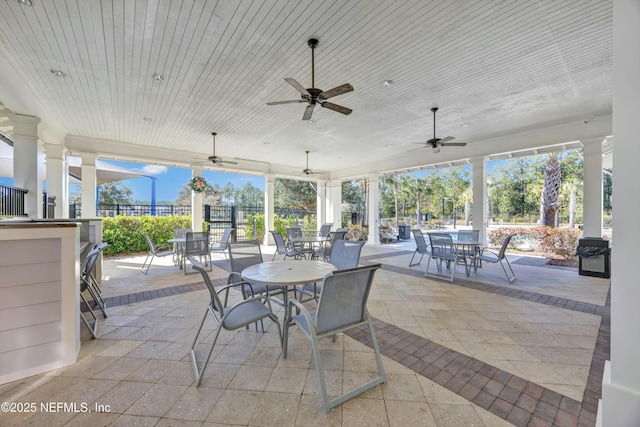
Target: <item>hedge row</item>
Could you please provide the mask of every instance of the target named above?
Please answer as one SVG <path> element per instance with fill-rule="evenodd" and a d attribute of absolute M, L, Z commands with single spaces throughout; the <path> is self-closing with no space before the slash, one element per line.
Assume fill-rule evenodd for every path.
<path fill-rule="evenodd" d="M 143 234 L 147 232 L 156 245 L 167 243 L 167 240 L 173 238 L 175 228 L 191 228 L 191 216 L 120 216 L 103 218 L 103 238 L 109 245 L 103 252 L 108 255 L 113 255 L 135 253 L 143 251 L 148 251 L 149 248 Z"/>
<path fill-rule="evenodd" d="M 488 231 L 488 237 L 492 246 L 500 247 L 508 234 L 515 234 L 511 241 L 510 246 L 515 249 L 526 250 L 543 253 L 548 256 L 553 257 L 560 257 L 566 259 L 570 259 L 575 256 L 579 238 L 581 237 L 582 233 L 579 229 L 559 228 L 554 228 L 546 226 L 532 227 L 534 228 L 516 227 L 504 227 L 493 229 Z"/>

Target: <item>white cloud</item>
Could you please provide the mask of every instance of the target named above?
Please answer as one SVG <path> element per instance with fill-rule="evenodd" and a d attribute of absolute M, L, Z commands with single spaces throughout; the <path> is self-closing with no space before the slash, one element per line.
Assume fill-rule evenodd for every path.
<path fill-rule="evenodd" d="M 168 167 L 159 165 L 146 165 L 141 168 L 141 172 L 148 175 L 156 175 L 163 174 L 168 172 Z"/>

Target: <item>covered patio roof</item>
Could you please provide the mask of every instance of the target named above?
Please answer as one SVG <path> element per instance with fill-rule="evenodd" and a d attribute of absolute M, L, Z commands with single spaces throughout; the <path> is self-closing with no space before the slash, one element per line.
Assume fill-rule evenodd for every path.
<path fill-rule="evenodd" d="M 100 157 L 184 166 L 199 164 L 215 170 L 291 175 L 305 168 L 305 150 L 310 150 L 309 167 L 331 180 L 377 172 L 388 172 L 522 150 L 534 150 L 580 140 L 611 135 L 612 37 L 612 2 L 429 2 L 402 3 L 382 0 L 355 3 L 335 0 L 322 2 L 273 0 L 265 2 L 140 3 L 82 2 L 78 4 L 35 2 L 29 7 L 10 0 L 0 11 L 0 42 L 5 60 L 0 65 L 0 101 L 12 112 L 40 117 L 41 137 L 47 144 L 64 144 L 74 152 L 98 153 Z M 315 51 L 315 85 L 325 90 L 350 82 L 356 90 L 330 100 L 354 110 L 347 116 L 318 106 L 309 122 L 301 120 L 305 104 L 267 106 L 266 102 L 299 99 L 300 94 L 283 78 L 293 78 L 306 88 L 312 86 L 311 51 L 306 41 L 313 37 L 320 41 Z M 467 147 L 446 147 L 435 155 L 429 148 L 408 153 L 434 135 L 434 127 L 430 108 L 438 106 L 436 137 L 453 136 Z M 212 153 L 212 131 L 218 132 L 216 155 L 239 163 L 221 168 L 205 162 Z"/>
<path fill-rule="evenodd" d="M 110 182 L 133 178 L 139 178 L 147 176 L 138 172 L 102 161 L 96 159 L 96 170 L 97 184 L 99 185 Z M 0 177 L 4 177 L 9 178 L 13 177 L 13 148 L 4 142 L 0 141 Z M 70 182 L 77 184 L 81 183 L 82 177 L 81 159 L 73 156 L 69 158 L 69 170 Z M 42 172 L 41 179 L 45 180 L 46 172 L 46 162 Z"/>

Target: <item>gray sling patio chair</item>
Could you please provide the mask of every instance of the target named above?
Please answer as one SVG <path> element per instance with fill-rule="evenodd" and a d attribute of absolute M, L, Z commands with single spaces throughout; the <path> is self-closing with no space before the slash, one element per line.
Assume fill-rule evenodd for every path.
<path fill-rule="evenodd" d="M 259 284 L 252 284 L 243 280 L 241 274 L 244 269 L 250 266 L 257 264 L 262 263 L 263 259 L 259 242 L 256 240 L 241 242 L 230 242 L 228 246 L 228 252 L 231 271 L 228 277 L 228 285 L 232 284 L 245 285 L 240 287 L 244 297 L 247 298 L 262 294 L 264 294 L 268 297 L 284 293 L 282 286 L 271 286 Z M 276 300 L 272 300 L 277 303 L 283 305 L 282 301 Z M 227 302 L 228 294 L 225 297 L 225 303 Z"/>
<path fill-rule="evenodd" d="M 147 233 L 143 233 L 149 247 L 149 251 L 141 268 L 141 271 L 146 275 L 150 269 L 152 261 L 156 257 L 162 257 L 166 256 L 173 255 L 173 250 L 170 250 L 170 245 L 164 245 L 156 246 Z M 147 265 L 147 260 L 149 261 Z"/>
<path fill-rule="evenodd" d="M 208 261 L 209 271 L 212 271 L 211 254 L 209 243 L 209 231 L 205 232 L 187 232 L 185 238 L 186 238 L 182 256 L 184 274 L 187 275 L 187 267 L 186 263 L 187 259 L 196 256 L 201 260 L 205 258 L 205 267 Z"/>
<path fill-rule="evenodd" d="M 305 252 L 305 244 L 300 242 L 294 244 L 292 239 L 298 237 L 303 237 L 304 235 L 302 227 L 286 227 L 287 241 L 288 245 L 289 244 L 297 251 Z M 305 257 L 306 259 L 306 254 Z"/>
<path fill-rule="evenodd" d="M 95 245 L 85 257 L 81 264 L 80 277 L 80 295 L 81 301 L 80 314 L 82 322 L 89 330 L 93 338 L 97 338 L 98 319 L 94 310 L 100 307 L 105 318 L 108 317 L 105 304 L 99 291 L 95 286 L 92 271 L 103 247 L 99 245 Z M 84 295 L 85 291 L 90 295 L 94 303 L 94 308 L 90 303 Z M 88 313 L 93 319 L 92 323 L 84 313 Z"/>
<path fill-rule="evenodd" d="M 327 237 L 333 225 L 333 223 L 324 223 L 326 224 L 322 224 L 318 233 L 319 236 L 322 237 Z"/>
<path fill-rule="evenodd" d="M 364 241 L 355 241 L 337 240 L 333 245 L 329 262 L 335 266 L 338 271 L 343 270 L 352 269 L 358 267 L 362 248 L 366 242 Z M 301 302 L 305 302 L 315 298 L 316 302 L 322 289 L 322 283 L 314 283 L 312 284 L 304 284 L 299 290 Z M 301 295 L 306 295 L 311 296 L 311 298 L 304 300 Z"/>
<path fill-rule="evenodd" d="M 173 244 L 173 250 L 174 252 L 173 257 L 174 265 L 178 265 L 182 266 L 181 254 L 182 254 L 184 246 L 184 242 L 177 242 Z M 174 228 L 174 238 L 185 238 L 187 232 L 191 232 L 194 231 L 190 228 Z"/>
<path fill-rule="evenodd" d="M 283 358 L 287 358 L 288 328 L 294 324 L 298 326 L 303 334 L 311 341 L 313 353 L 323 401 L 323 410 L 328 413 L 332 408 L 386 381 L 386 377 L 372 322 L 366 307 L 375 272 L 380 268 L 381 264 L 334 272 L 324 279 L 321 294 L 315 311 L 309 312 L 302 303 L 296 300 L 290 300 L 283 332 Z M 324 368 L 318 341 L 326 337 L 332 337 L 338 333 L 365 325 L 368 326 L 378 368 L 378 377 L 334 399 L 330 399 L 327 393 L 323 369 Z M 293 307 L 301 314 L 293 315 Z"/>
<path fill-rule="evenodd" d="M 223 233 L 219 242 L 210 242 L 210 248 L 211 252 L 222 252 L 226 260 L 227 258 L 227 251 L 229 240 L 234 229 L 233 227 L 228 227 L 224 229 Z"/>
<path fill-rule="evenodd" d="M 425 254 L 430 255 L 430 245 L 428 245 L 421 230 L 417 229 L 413 229 L 410 231 L 414 234 L 414 238 L 417 246 L 413 254 L 409 264 L 409 267 L 415 266 L 420 264 Z M 417 263 L 413 263 L 414 257 L 415 259 L 416 254 L 421 254 L 420 259 Z"/>
<path fill-rule="evenodd" d="M 457 261 L 461 259 L 465 264 L 466 268 L 466 259 L 464 258 L 464 254 L 458 253 L 453 243 L 452 237 L 448 234 L 444 233 L 427 233 L 430 239 L 431 253 L 426 268 L 425 275 L 428 275 L 429 266 L 432 259 L 436 260 L 438 273 L 442 273 L 442 262 L 444 261 L 448 269 L 452 270 L 450 281 L 453 282 L 455 276 Z M 451 269 L 451 264 L 453 264 L 453 268 Z"/>
<path fill-rule="evenodd" d="M 479 236 L 480 230 L 459 230 L 457 234 L 457 242 L 464 242 L 479 241 Z M 471 259 L 474 264 L 475 262 L 474 258 L 480 253 L 480 248 L 476 246 L 475 247 L 463 246 L 462 248 L 458 248 L 460 253 L 461 249 L 465 257 Z M 458 263 L 462 263 L 462 261 L 458 259 Z"/>
<path fill-rule="evenodd" d="M 95 245 L 87 254 L 81 264 L 81 272 L 80 277 L 81 281 L 84 285 L 84 290 L 87 290 L 94 302 L 94 308 L 100 307 L 105 318 L 108 317 L 106 309 L 106 303 L 102 297 L 101 292 L 96 279 L 93 274 L 93 270 L 102 250 L 109 245 L 105 242 L 100 243 Z"/>
<path fill-rule="evenodd" d="M 322 252 L 318 252 L 314 253 L 314 258 L 319 258 L 323 257 L 324 261 L 329 261 L 331 254 L 333 245 L 336 241 L 345 239 L 347 234 L 348 230 L 344 228 L 338 228 L 337 230 L 329 233 L 327 237 L 327 240 L 324 244 Z"/>
<path fill-rule="evenodd" d="M 285 261 L 287 257 L 291 257 L 295 259 L 299 259 L 305 257 L 305 254 L 301 251 L 296 249 L 291 245 L 287 245 L 284 240 L 284 239 L 280 233 L 276 231 L 270 231 L 273 237 L 276 244 L 276 250 L 274 253 L 272 260 L 274 260 L 277 255 L 284 255 Z"/>
<path fill-rule="evenodd" d="M 201 273 L 210 295 L 210 300 L 190 350 L 190 355 L 196 387 L 199 386 L 220 333 L 223 329 L 231 331 L 238 329 L 268 318 L 277 325 L 279 339 L 282 337 L 280 325 L 277 316 L 273 313 L 269 299 L 263 295 L 242 300 L 229 307 L 222 304 L 218 295 L 221 291 L 227 292 L 230 288 L 242 285 L 238 284 L 230 284 L 216 290 L 213 285 L 207 272 L 195 258 L 188 257 L 193 269 Z M 213 340 L 201 369 L 199 368 L 195 351 L 198 344 L 198 339 L 208 315 L 216 322 L 217 326 Z"/>
<path fill-rule="evenodd" d="M 498 253 L 486 249 L 483 249 L 477 257 L 477 260 L 492 263 L 500 263 L 509 283 L 511 283 L 516 280 L 515 274 L 505 254 L 506 249 L 510 242 L 514 234 L 510 234 L 504 240 Z M 511 277 L 505 267 L 503 261 L 507 264 L 511 273 Z"/>

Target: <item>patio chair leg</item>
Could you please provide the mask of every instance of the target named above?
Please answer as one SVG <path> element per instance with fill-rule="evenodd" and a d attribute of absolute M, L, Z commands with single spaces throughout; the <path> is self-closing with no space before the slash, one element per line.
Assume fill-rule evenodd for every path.
<path fill-rule="evenodd" d="M 80 310 L 80 315 L 82 320 L 85 325 L 89 330 L 93 338 L 97 338 L 97 333 L 98 321 L 97 317 L 88 302 L 82 293 L 80 293 L 81 298 L 87 307 L 91 315 L 94 319 L 92 326 Z"/>
<path fill-rule="evenodd" d="M 410 261 L 409 266 L 410 267 L 420 264 L 423 258 L 424 254 L 421 254 L 420 260 L 416 263 L 413 263 L 414 258 L 417 253 L 417 251 L 415 251 Z"/>
<path fill-rule="evenodd" d="M 148 267 L 147 265 L 147 261 L 149 258 L 150 254 L 147 254 L 147 257 L 146 257 L 142 267 L 141 270 L 145 275 L 147 274 L 149 270 L 154 257 L 155 257 L 155 254 L 151 254 L 151 259 L 149 262 Z M 145 271 L 145 266 L 147 267 Z"/>
<path fill-rule="evenodd" d="M 196 343 L 205 321 L 208 313 L 211 309 L 209 305 L 206 311 L 197 333 L 192 345 L 190 352 L 190 357 L 192 364 L 196 387 L 198 387 L 200 383 L 209 361 L 212 354 L 213 349 L 216 343 L 221 330 L 221 326 L 218 326 L 214 339 L 201 370 L 198 369 L 198 367 L 195 352 Z"/>
<path fill-rule="evenodd" d="M 506 270 L 501 258 L 500 263 L 507 278 L 509 282 L 509 283 L 513 283 L 516 279 L 516 277 L 508 260 L 505 256 L 504 259 L 506 261 L 510 271 L 511 271 L 511 278 L 509 275 Z"/>

